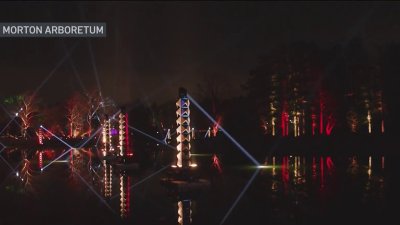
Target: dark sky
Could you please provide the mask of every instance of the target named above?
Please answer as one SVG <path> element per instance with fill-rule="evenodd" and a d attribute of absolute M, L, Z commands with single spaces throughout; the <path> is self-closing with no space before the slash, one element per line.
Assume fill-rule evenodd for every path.
<path fill-rule="evenodd" d="M 114 99 L 119 103 L 124 104 L 147 97 L 149 101 L 163 101 L 176 98 L 178 86 L 184 86 L 196 92 L 196 84 L 202 81 L 204 76 L 209 77 L 230 85 L 234 95 L 242 94 L 240 86 L 247 78 L 249 71 L 257 65 L 257 58 L 275 46 L 303 40 L 314 42 L 323 47 L 346 43 L 350 39 L 356 37 L 363 38 L 368 48 L 375 48 L 386 43 L 400 40 L 400 3 L 362 3 L 350 2 L 311 3 L 205 2 L 160 2 L 142 3 L 138 2 L 56 3 L 10 3 L 0 3 L 0 22 L 106 22 L 108 27 L 107 38 L 90 39 L 76 38 L 63 39 L 57 38 L 0 38 L 0 96 L 2 97 L 36 89 L 49 74 L 53 73 L 40 89 L 38 93 L 42 98 L 54 103 L 62 101 L 74 91 L 82 89 L 76 75 L 80 76 L 85 89 L 96 88 L 96 70 L 98 75 L 103 94 Z M 66 50 L 70 50 L 75 46 L 70 56 L 66 58 Z"/>

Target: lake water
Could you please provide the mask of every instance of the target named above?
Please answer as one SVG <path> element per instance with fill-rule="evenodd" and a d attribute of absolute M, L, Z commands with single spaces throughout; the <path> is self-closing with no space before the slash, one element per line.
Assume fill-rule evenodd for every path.
<path fill-rule="evenodd" d="M 221 224 L 228 224 L 400 224 L 398 217 L 399 209 L 399 172 L 396 156 L 289 156 L 269 156 L 258 173 L 256 167 L 251 165 L 240 165 L 226 166 L 221 159 L 222 173 L 213 168 L 213 162 L 210 155 L 194 156 L 199 158 L 199 169 L 207 171 L 204 175 L 212 182 L 209 190 L 185 196 L 178 196 L 165 189 L 160 183 L 160 179 L 165 176 L 167 165 L 162 163 L 146 167 L 134 172 L 123 172 L 99 160 L 95 149 L 84 149 L 74 150 L 49 165 L 54 159 L 67 150 L 28 150 L 6 149 L 1 153 L 0 166 L 0 224 L 66 224 L 135 224 L 139 225 L 168 224 Z M 241 193 L 250 180 L 252 181 L 247 190 Z"/>

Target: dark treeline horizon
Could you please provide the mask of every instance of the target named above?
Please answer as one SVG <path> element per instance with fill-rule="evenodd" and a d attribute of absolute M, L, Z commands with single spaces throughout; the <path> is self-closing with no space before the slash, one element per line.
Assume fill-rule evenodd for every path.
<path fill-rule="evenodd" d="M 389 43 L 373 50 L 366 46 L 362 38 L 354 38 L 345 43 L 324 48 L 313 42 L 299 41 L 286 45 L 278 45 L 267 53 L 259 55 L 257 65 L 248 74 L 244 74 L 247 78 L 246 83 L 234 83 L 228 80 L 219 79 L 218 75 L 212 76 L 205 76 L 201 79 L 197 78 L 197 89 L 188 91 L 216 118 L 221 118 L 222 125 L 239 130 L 243 129 L 233 124 L 239 118 L 247 123 L 241 127 L 258 128 L 256 132 L 264 132 L 271 135 L 271 123 L 262 124 L 271 120 L 274 116 L 276 120 L 276 135 L 281 134 L 281 111 L 287 111 L 289 120 L 291 111 L 299 113 L 299 121 L 303 116 L 305 122 L 304 133 L 309 134 L 312 114 L 319 115 L 318 103 L 323 100 L 324 126 L 329 123 L 334 124 L 332 134 L 349 132 L 352 119 L 357 121 L 356 132 L 365 133 L 367 124 L 366 118 L 369 110 L 371 115 L 373 133 L 377 133 L 380 120 L 384 120 L 385 132 L 397 132 L 398 121 L 395 116 L 399 113 L 400 104 L 396 97 L 400 95 L 399 83 L 400 65 L 398 61 L 400 54 L 400 43 Z M 153 126 L 168 126 L 173 127 L 175 119 L 174 103 L 177 99 L 171 99 L 163 103 L 151 102 L 147 99 L 138 99 L 128 105 L 134 111 L 147 111 L 151 113 L 141 113 L 146 119 L 140 121 L 146 121 Z M 61 99 L 56 103 L 49 104 L 44 101 L 40 101 L 40 109 L 50 108 L 62 114 L 68 99 Z M 197 124 L 205 129 L 211 124 L 193 108 L 195 118 L 199 117 Z M 231 93 L 235 86 L 242 86 L 242 93 Z M 2 125 L 7 122 L 7 117 L 4 110 L 1 114 Z M 82 90 L 78 90 L 83 99 L 86 93 Z M 60 119 L 64 116 L 57 115 L 59 123 L 66 123 Z M 3 106 L 4 100 L 7 96 L 1 96 Z M 38 92 L 37 99 L 43 97 Z M 274 109 L 271 113 L 271 102 Z"/>

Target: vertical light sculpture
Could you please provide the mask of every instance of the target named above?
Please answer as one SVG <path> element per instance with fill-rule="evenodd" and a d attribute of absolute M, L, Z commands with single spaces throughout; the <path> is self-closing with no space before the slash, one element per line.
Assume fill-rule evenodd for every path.
<path fill-rule="evenodd" d="M 119 116 L 119 155 L 123 157 L 129 156 L 128 157 L 134 156 L 131 148 L 130 149 L 129 136 L 128 125 L 129 127 L 128 118 L 128 114 L 124 111 L 126 110 L 122 108 L 120 113 Z"/>
<path fill-rule="evenodd" d="M 130 177 L 126 175 L 126 174 L 124 170 L 120 175 L 120 214 L 122 218 L 125 218 L 129 216 L 130 208 L 130 189 L 129 191 L 130 183 Z"/>
<path fill-rule="evenodd" d="M 110 153 L 113 153 L 114 151 L 114 147 L 113 140 L 112 135 L 113 137 L 112 130 L 113 128 L 110 117 L 108 120 L 108 136 L 107 141 L 109 149 L 108 147 L 107 151 Z"/>
<path fill-rule="evenodd" d="M 190 147 L 191 149 L 190 141 L 191 139 L 190 134 L 191 130 L 190 125 L 190 112 L 189 105 L 190 107 L 190 102 L 187 96 L 187 90 L 183 88 L 179 88 L 179 98 L 176 104 L 177 108 L 176 114 L 178 118 L 177 118 L 176 122 L 178 127 L 176 131 L 177 133 L 177 148 L 178 152 L 177 157 L 177 167 L 187 169 L 191 166 L 190 157 Z"/>
<path fill-rule="evenodd" d="M 275 131 L 276 128 L 275 127 L 276 123 L 275 125 L 276 118 L 274 117 L 273 116 L 271 120 L 272 130 L 272 136 L 275 136 L 276 132 L 276 129 Z"/>
<path fill-rule="evenodd" d="M 109 144 L 110 136 L 109 138 L 110 130 L 110 119 L 109 121 L 107 114 L 106 117 L 103 122 L 102 137 L 103 147 L 102 151 L 104 157 L 105 156 L 107 155 L 107 151 L 110 143 Z"/>
<path fill-rule="evenodd" d="M 372 131 L 372 129 L 371 118 L 372 120 L 370 110 L 368 110 L 367 118 L 368 124 L 368 133 L 371 133 Z"/>
<path fill-rule="evenodd" d="M 38 156 L 39 164 L 39 168 L 42 169 L 43 167 L 43 151 L 39 151 L 39 158 Z"/>
<path fill-rule="evenodd" d="M 128 119 L 128 115 L 123 108 L 121 111 L 119 115 L 119 155 L 123 157 L 127 156 L 131 156 L 134 154 L 133 153 L 129 146 L 131 146 L 129 144 Z"/>
<path fill-rule="evenodd" d="M 38 141 L 40 145 L 43 145 L 43 129 L 40 127 L 38 131 Z"/>
<path fill-rule="evenodd" d="M 119 151 L 120 149 L 119 154 L 121 156 L 125 156 L 126 151 L 125 134 L 125 116 L 123 112 L 122 111 L 119 115 Z"/>

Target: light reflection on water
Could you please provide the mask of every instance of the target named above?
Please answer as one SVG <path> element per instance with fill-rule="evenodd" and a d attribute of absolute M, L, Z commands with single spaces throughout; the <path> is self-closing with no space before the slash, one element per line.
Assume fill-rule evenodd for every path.
<path fill-rule="evenodd" d="M 80 191 L 85 190 L 96 199 L 96 193 L 123 219 L 119 222 L 136 220 L 143 224 L 203 224 L 213 217 L 215 222 L 222 216 L 225 209 L 211 210 L 216 196 L 221 196 L 217 205 L 229 206 L 233 199 L 226 196 L 235 196 L 234 191 L 226 189 L 221 192 L 215 191 L 222 187 L 228 187 L 241 182 L 238 175 L 246 172 L 226 169 L 222 175 L 218 175 L 225 184 L 214 182 L 210 193 L 201 199 L 183 198 L 169 198 L 159 185 L 159 176 L 152 177 L 152 185 L 140 190 L 140 195 L 131 186 L 148 175 L 157 170 L 153 168 L 137 173 L 131 173 L 118 169 L 97 157 L 96 149 L 74 149 L 64 160 L 59 160 L 47 170 L 41 174 L 40 170 L 64 151 L 56 150 L 16 151 L 16 149 L 2 152 L 3 157 L 15 168 L 16 173 L 3 164 L 0 164 L 1 171 L 0 176 L 3 186 L 8 187 L 19 179 L 19 186 L 24 193 L 40 198 L 42 185 L 52 181 L 43 179 L 46 175 L 62 171 L 63 175 L 59 175 L 67 189 L 73 191 Z M 379 204 L 384 204 L 385 197 L 385 156 L 353 156 L 349 157 L 288 155 L 286 156 L 274 156 L 266 159 L 264 163 L 267 167 L 261 172 L 248 195 L 262 199 L 270 205 L 272 211 L 268 215 L 272 220 L 281 224 L 304 224 L 300 221 L 294 222 L 289 218 L 298 218 L 297 213 L 307 215 L 312 211 L 323 212 L 328 202 L 348 187 L 361 187 L 355 195 L 360 194 L 359 202 Z M 239 204 L 230 223 L 235 224 L 242 218 L 254 211 L 260 210 L 255 206 L 251 206 L 243 204 Z M 143 215 L 134 211 L 140 211 L 141 205 L 156 212 L 153 219 L 150 213 Z M 198 205 L 198 210 L 193 210 L 193 205 Z M 220 194 L 228 191 L 225 197 Z M 250 208 L 248 213 L 243 207 Z M 90 188 L 97 193 L 90 192 Z M 100 200 L 95 204 L 101 204 Z M 254 215 L 254 221 L 258 221 Z"/>

